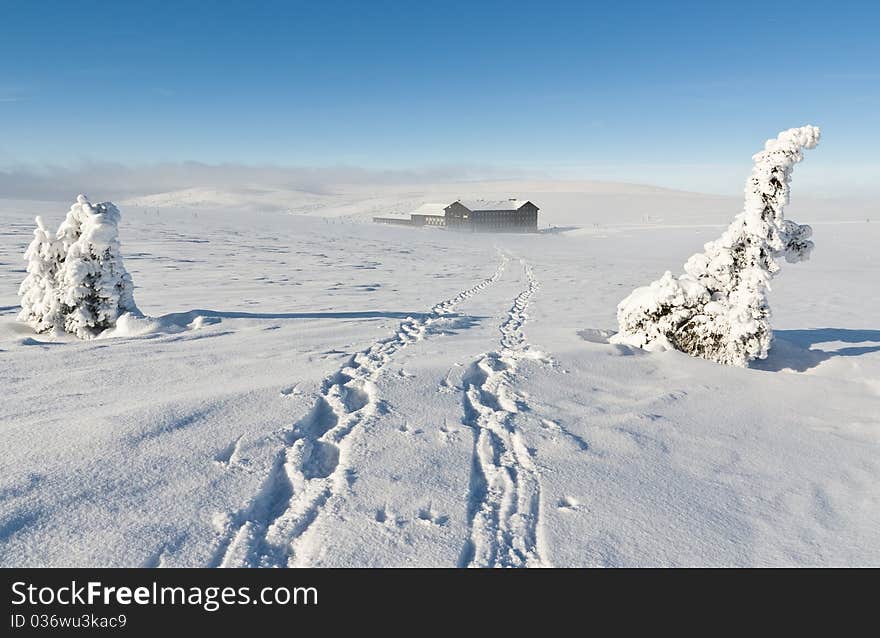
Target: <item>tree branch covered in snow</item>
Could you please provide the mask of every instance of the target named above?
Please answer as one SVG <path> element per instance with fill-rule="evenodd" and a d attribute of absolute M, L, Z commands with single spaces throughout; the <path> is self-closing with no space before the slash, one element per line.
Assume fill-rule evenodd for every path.
<path fill-rule="evenodd" d="M 803 149 L 815 148 L 820 136 L 819 128 L 810 125 L 781 132 L 778 137 L 767 141 L 764 150 L 753 156 L 754 168 L 746 183 L 744 208 L 719 239 L 705 244 L 703 253 L 693 255 L 684 266 L 685 273 L 675 278 L 668 270 L 658 281 L 634 291 L 617 306 L 619 330 L 611 342 L 649 349 L 675 348 L 691 355 L 730 365 L 745 366 L 754 358 L 766 358 L 771 344 L 770 311 L 767 299 L 771 278 L 781 269 L 776 258 L 783 257 L 790 263 L 808 259 L 813 246 L 810 227 L 784 219 L 783 210 L 788 201 L 791 175 L 794 165 L 803 159 Z"/>
<path fill-rule="evenodd" d="M 140 314 L 134 302 L 132 281 L 123 264 L 118 237 L 119 210 L 111 203 L 91 204 L 84 195 L 79 195 L 54 237 L 39 216 L 33 239 L 25 253 L 28 273 L 19 290 L 22 308 L 18 319 L 29 324 L 38 332 L 65 331 L 80 338 L 91 338 L 114 326 L 118 318 L 127 312 Z"/>

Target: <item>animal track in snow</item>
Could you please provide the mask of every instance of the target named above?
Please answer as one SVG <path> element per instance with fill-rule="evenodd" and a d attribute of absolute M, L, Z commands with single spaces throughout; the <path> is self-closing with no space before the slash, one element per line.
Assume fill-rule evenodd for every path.
<path fill-rule="evenodd" d="M 409 426 L 408 422 L 404 422 L 397 428 L 401 433 L 411 436 L 423 434 L 424 430 L 420 428 L 416 428 L 414 429 Z"/>
<path fill-rule="evenodd" d="M 445 526 L 449 520 L 449 516 L 440 514 L 434 511 L 432 507 L 429 505 L 419 509 L 417 516 L 418 521 L 427 524 L 441 526 Z"/>
<path fill-rule="evenodd" d="M 581 509 L 581 505 L 579 501 L 573 497 L 569 496 L 562 496 L 557 503 L 557 508 L 562 511 L 567 512 L 577 511 Z"/>
<path fill-rule="evenodd" d="M 457 440 L 461 429 L 449 425 L 448 421 L 445 421 L 443 425 L 441 425 L 438 431 L 438 436 L 441 442 L 448 443 Z"/>
<path fill-rule="evenodd" d="M 219 466 L 226 468 L 230 468 L 242 465 L 246 465 L 248 461 L 240 459 L 240 453 L 241 443 L 244 436 L 243 434 L 231 442 L 214 456 L 214 460 Z"/>
<path fill-rule="evenodd" d="M 542 418 L 540 422 L 542 428 L 548 431 L 560 434 L 574 443 L 580 450 L 585 452 L 590 450 L 590 447 L 586 440 L 574 433 L 570 431 L 559 423 L 549 419 L 544 419 Z"/>
<path fill-rule="evenodd" d="M 295 384 L 293 385 L 287 386 L 281 389 L 280 392 L 281 395 L 286 397 L 300 394 L 301 392 L 299 388 L 299 384 Z"/>

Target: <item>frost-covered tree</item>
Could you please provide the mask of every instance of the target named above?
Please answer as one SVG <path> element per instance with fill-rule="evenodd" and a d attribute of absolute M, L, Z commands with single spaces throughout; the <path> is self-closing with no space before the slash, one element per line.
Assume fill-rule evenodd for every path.
<path fill-rule="evenodd" d="M 59 297 L 57 293 L 56 279 L 58 270 L 64 258 L 63 245 L 55 239 L 45 225 L 42 218 L 36 217 L 37 227 L 34 231 L 34 238 L 29 245 L 24 256 L 27 261 L 27 274 L 19 289 L 22 310 L 17 318 L 31 325 L 37 333 L 41 333 L 63 328 L 64 321 Z"/>
<path fill-rule="evenodd" d="M 133 283 L 123 264 L 118 237 L 119 211 L 111 202 L 92 205 L 85 196 L 79 195 L 53 239 L 39 218 L 35 236 L 25 256 L 28 261 L 28 274 L 19 291 L 22 298 L 22 311 L 18 318 L 31 324 L 39 333 L 60 329 L 81 338 L 90 338 L 115 325 L 119 316 L 126 312 L 138 313 L 133 297 Z"/>
<path fill-rule="evenodd" d="M 689 354 L 729 365 L 746 366 L 751 359 L 767 357 L 772 337 L 769 321 L 770 309 L 767 300 L 770 281 L 780 268 L 777 258 L 784 257 L 789 263 L 808 259 L 813 246 L 811 227 L 784 220 L 783 209 L 788 202 L 791 174 L 795 164 L 803 159 L 802 150 L 815 147 L 820 138 L 820 130 L 812 125 L 781 132 L 776 139 L 768 140 L 763 151 L 753 156 L 754 168 L 746 183 L 744 208 L 719 239 L 705 244 L 703 253 L 693 255 L 684 266 L 685 273 L 676 278 L 668 271 L 658 280 L 633 292 L 618 305 L 619 331 L 611 342 L 651 349 L 675 348 Z"/>

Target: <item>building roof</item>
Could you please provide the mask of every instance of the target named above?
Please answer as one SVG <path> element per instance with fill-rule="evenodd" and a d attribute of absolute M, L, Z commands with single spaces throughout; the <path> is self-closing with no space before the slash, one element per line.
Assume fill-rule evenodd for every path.
<path fill-rule="evenodd" d="M 425 215 L 443 215 L 447 204 L 435 203 L 425 203 L 418 207 L 412 214 Z"/>
<path fill-rule="evenodd" d="M 529 203 L 528 200 L 521 200 L 513 198 L 505 200 L 494 200 L 468 199 L 456 200 L 462 205 L 472 211 L 513 211 L 517 210 L 527 203 Z"/>

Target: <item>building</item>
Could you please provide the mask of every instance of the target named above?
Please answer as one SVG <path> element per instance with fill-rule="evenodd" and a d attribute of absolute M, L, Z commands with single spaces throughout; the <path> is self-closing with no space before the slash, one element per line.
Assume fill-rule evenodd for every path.
<path fill-rule="evenodd" d="M 445 215 L 420 214 L 414 213 L 411 216 L 411 225 L 418 227 L 426 226 L 445 227 Z"/>
<path fill-rule="evenodd" d="M 395 225 L 404 225 L 409 226 L 413 225 L 412 220 L 402 217 L 373 217 L 372 219 L 374 223 L 379 223 Z"/>
<path fill-rule="evenodd" d="M 537 232 L 538 207 L 529 201 L 512 199 L 498 201 L 476 200 L 459 200 L 445 207 L 445 226 L 451 230 L 471 232 Z"/>
<path fill-rule="evenodd" d="M 445 205 L 436 203 L 428 203 L 420 206 L 415 212 L 411 214 L 411 221 L 413 226 L 422 227 L 422 226 L 445 227 Z"/>
<path fill-rule="evenodd" d="M 512 199 L 498 201 L 476 200 L 458 200 L 449 205 L 437 204 L 424 204 L 411 214 L 409 219 L 402 217 L 374 217 L 373 222 L 420 227 L 437 227 L 466 232 L 513 232 L 518 233 L 537 232 L 538 207 L 529 201 Z"/>
<path fill-rule="evenodd" d="M 373 217 L 373 222 L 378 223 L 419 227 L 429 226 L 432 227 L 445 227 L 445 215 L 444 210 L 447 205 L 434 203 L 422 204 L 408 219 L 403 217 Z"/>

